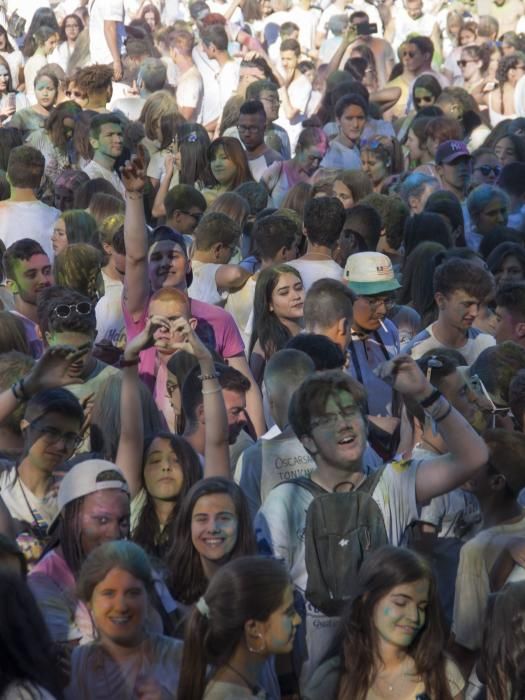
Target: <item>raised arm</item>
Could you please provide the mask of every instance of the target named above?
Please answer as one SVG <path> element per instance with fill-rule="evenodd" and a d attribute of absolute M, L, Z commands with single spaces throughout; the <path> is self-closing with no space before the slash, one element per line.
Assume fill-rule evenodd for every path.
<path fill-rule="evenodd" d="M 184 341 L 173 346 L 179 349 L 188 351 L 198 359 L 202 381 L 203 406 L 205 422 L 204 477 L 221 476 L 232 479 L 230 464 L 228 436 L 228 420 L 221 387 L 215 369 L 215 365 L 210 352 L 198 337 L 186 319 L 179 319 L 174 322 L 175 326 L 174 330 L 182 335 Z"/>
<path fill-rule="evenodd" d="M 104 20 L 104 27 L 103 25 L 104 36 L 113 59 L 113 77 L 116 82 L 121 81 L 123 72 L 119 49 L 118 34 L 118 22 L 111 20 Z"/>
<path fill-rule="evenodd" d="M 250 271 L 246 270 L 239 265 L 229 264 L 225 264 L 216 269 L 215 279 L 216 285 L 218 289 L 235 290 L 243 287 L 252 274 Z"/>
<path fill-rule="evenodd" d="M 394 378 L 394 388 L 403 394 L 411 397 L 423 404 L 426 413 L 434 419 L 439 433 L 447 446 L 448 453 L 422 462 L 417 472 L 416 481 L 416 498 L 419 503 L 425 503 L 437 496 L 449 492 L 463 484 L 477 472 L 487 461 L 489 456 L 488 449 L 484 441 L 469 424 L 430 383 L 412 358 L 401 354 L 389 363 L 391 370 L 387 375 Z"/>
<path fill-rule="evenodd" d="M 126 252 L 126 257 L 124 302 L 129 313 L 134 319 L 138 318 L 143 312 L 148 300 L 150 289 L 148 273 L 148 248 L 147 231 L 144 210 L 143 195 L 147 177 L 142 149 L 139 155 L 135 156 L 121 168 L 122 180 L 126 189 L 126 199 L 124 229 L 124 237 Z"/>

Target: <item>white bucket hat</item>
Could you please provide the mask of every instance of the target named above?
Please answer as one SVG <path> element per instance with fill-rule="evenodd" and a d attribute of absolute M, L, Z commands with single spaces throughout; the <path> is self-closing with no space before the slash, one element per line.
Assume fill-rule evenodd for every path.
<path fill-rule="evenodd" d="M 362 295 L 374 295 L 399 289 L 401 286 L 395 277 L 391 261 L 386 255 L 378 252 L 361 252 L 349 256 L 346 262 L 344 273 L 344 277 L 350 289 L 357 294 Z"/>

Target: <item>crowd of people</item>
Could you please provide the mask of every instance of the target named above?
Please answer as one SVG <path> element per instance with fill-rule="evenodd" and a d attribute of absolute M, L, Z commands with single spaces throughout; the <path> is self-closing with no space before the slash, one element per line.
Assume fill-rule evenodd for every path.
<path fill-rule="evenodd" d="M 522 0 L 84 0 L 0 0 L 0 700 L 523 700 L 525 696 L 525 277 L 525 34 Z"/>

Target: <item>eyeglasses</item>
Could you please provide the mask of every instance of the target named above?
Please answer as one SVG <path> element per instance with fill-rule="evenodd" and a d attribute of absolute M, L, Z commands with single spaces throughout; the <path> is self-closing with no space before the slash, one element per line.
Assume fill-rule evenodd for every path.
<path fill-rule="evenodd" d="M 42 437 L 49 444 L 55 444 L 62 440 L 67 450 L 73 449 L 79 446 L 82 441 L 82 437 L 77 433 L 72 432 L 64 433 L 58 429 L 52 426 L 46 426 L 38 427 L 37 422 L 41 419 L 37 419 L 30 424 L 30 427 Z"/>
<path fill-rule="evenodd" d="M 237 126 L 239 133 L 253 133 L 251 134 L 258 133 L 261 129 L 261 127 L 255 125 L 249 126 L 238 124 Z"/>
<path fill-rule="evenodd" d="M 185 210 L 180 210 L 179 208 L 179 212 L 191 217 L 198 223 L 199 223 L 203 215 L 201 212 L 192 212 Z"/>
<path fill-rule="evenodd" d="M 500 175 L 502 168 L 500 165 L 490 165 L 486 164 L 484 165 L 476 166 L 473 170 L 479 170 L 483 176 L 487 177 L 491 175 L 492 173 L 497 177 Z"/>
<path fill-rule="evenodd" d="M 92 311 L 93 307 L 91 303 L 87 302 L 81 302 L 77 304 L 60 304 L 56 306 L 53 312 L 56 316 L 60 318 L 65 319 L 69 317 L 73 311 L 80 315 L 89 315 Z"/>
<path fill-rule="evenodd" d="M 496 406 L 493 400 L 480 377 L 476 374 L 470 376 L 470 382 L 474 391 L 485 398 L 488 404 L 490 413 L 495 420 L 496 414 L 504 417 L 512 414 L 509 406 Z"/>
<path fill-rule="evenodd" d="M 406 51 L 402 52 L 402 57 L 406 57 L 413 58 L 416 56 L 416 53 L 412 51 Z"/>
<path fill-rule="evenodd" d="M 383 305 L 387 311 L 391 309 L 395 306 L 396 302 L 395 298 L 391 296 L 387 297 L 378 297 L 366 296 L 357 296 L 357 299 L 360 299 L 368 303 L 372 311 L 375 311 Z"/>
<path fill-rule="evenodd" d="M 353 420 L 362 414 L 361 413 L 360 409 L 355 406 L 348 406 L 337 412 L 331 413 L 326 413 L 322 416 L 312 419 L 310 423 L 311 428 L 319 427 L 326 428 L 332 428 L 336 426 L 339 419 L 346 421 Z"/>
<path fill-rule="evenodd" d="M 275 96 L 276 97 L 259 97 L 260 101 L 263 101 L 268 102 L 272 104 L 276 104 L 280 105 L 281 101 L 279 97 Z"/>

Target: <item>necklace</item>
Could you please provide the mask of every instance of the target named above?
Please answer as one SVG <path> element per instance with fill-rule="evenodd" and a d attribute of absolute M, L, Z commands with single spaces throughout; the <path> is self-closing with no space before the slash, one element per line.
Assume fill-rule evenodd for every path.
<path fill-rule="evenodd" d="M 235 673 L 239 678 L 241 678 L 244 683 L 248 688 L 251 692 L 255 696 L 259 693 L 259 688 L 257 685 L 253 685 L 246 677 L 246 676 L 236 669 L 229 663 L 225 663 L 225 666 Z"/>

